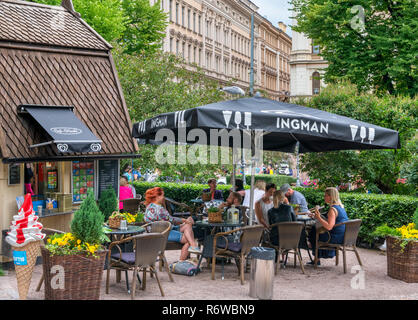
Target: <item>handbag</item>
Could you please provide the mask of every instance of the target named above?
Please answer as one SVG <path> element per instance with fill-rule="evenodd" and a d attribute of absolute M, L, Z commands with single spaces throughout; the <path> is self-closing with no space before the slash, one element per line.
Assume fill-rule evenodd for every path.
<path fill-rule="evenodd" d="M 172 263 L 169 267 L 171 272 L 175 274 L 190 276 L 194 276 L 198 274 L 200 271 L 200 267 L 199 269 L 196 265 L 189 261 L 185 260 L 186 261 L 180 261 Z"/>

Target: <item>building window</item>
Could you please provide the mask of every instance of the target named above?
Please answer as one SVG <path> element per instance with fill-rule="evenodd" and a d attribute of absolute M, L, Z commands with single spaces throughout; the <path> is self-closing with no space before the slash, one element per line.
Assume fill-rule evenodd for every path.
<path fill-rule="evenodd" d="M 199 14 L 198 19 L 198 33 L 201 34 L 201 17 Z"/>
<path fill-rule="evenodd" d="M 172 18 L 172 0 L 169 0 L 169 20 L 172 21 L 173 21 Z"/>
<path fill-rule="evenodd" d="M 179 5 L 180 4 L 176 3 L 176 13 L 175 11 L 176 17 L 176 21 L 175 21 L 178 25 L 179 21 Z"/>
<path fill-rule="evenodd" d="M 192 10 L 188 9 L 188 29 L 191 29 L 191 22 L 190 24 L 191 18 L 191 11 Z"/>
<path fill-rule="evenodd" d="M 312 53 L 315 54 L 319 54 L 320 52 L 320 46 L 318 45 L 314 45 L 316 46 L 312 46 Z"/>
<path fill-rule="evenodd" d="M 193 16 L 193 31 L 196 32 L 196 14 L 194 11 Z"/>
<path fill-rule="evenodd" d="M 182 45 L 182 57 L 185 58 L 185 42 L 183 42 Z"/>
<path fill-rule="evenodd" d="M 180 43 L 179 45 L 179 40 L 176 40 L 176 55 L 179 55 L 179 49 Z"/>
<path fill-rule="evenodd" d="M 319 94 L 320 92 L 320 75 L 317 71 L 312 74 L 312 94 L 315 95 Z"/>
<path fill-rule="evenodd" d="M 188 57 L 187 57 L 190 64 L 192 62 L 191 49 L 191 45 L 188 45 Z"/>
<path fill-rule="evenodd" d="M 185 8 L 186 7 L 182 6 L 182 14 L 181 18 L 182 18 L 181 24 L 183 27 L 187 27 L 185 25 Z"/>
<path fill-rule="evenodd" d="M 196 63 L 197 63 L 196 58 L 196 47 L 193 47 L 193 62 Z"/>
<path fill-rule="evenodd" d="M 169 51 L 172 52 L 173 52 L 173 39 L 174 38 L 170 37 L 169 46 Z"/>

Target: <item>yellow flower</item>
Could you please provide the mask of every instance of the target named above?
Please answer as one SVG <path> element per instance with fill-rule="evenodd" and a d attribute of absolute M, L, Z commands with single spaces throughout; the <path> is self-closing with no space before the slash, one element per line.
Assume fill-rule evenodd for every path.
<path fill-rule="evenodd" d="M 77 240 L 77 244 L 80 245 L 81 244 L 81 240 Z"/>

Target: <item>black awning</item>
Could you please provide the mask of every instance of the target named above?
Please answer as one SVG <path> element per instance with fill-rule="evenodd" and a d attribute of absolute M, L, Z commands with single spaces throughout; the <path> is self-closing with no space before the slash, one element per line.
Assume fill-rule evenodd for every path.
<path fill-rule="evenodd" d="M 55 144 L 60 153 L 83 153 L 98 152 L 102 149 L 101 145 L 102 141 L 95 136 L 89 129 L 73 112 L 73 107 L 69 106 L 51 106 L 25 105 L 20 107 L 20 111 L 29 113 L 30 115 L 45 131 L 50 140 L 30 146 L 31 148 L 40 147 L 51 144 Z"/>

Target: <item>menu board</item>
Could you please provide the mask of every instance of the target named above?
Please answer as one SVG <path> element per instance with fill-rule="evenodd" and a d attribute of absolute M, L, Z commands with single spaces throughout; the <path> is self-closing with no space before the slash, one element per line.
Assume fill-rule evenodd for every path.
<path fill-rule="evenodd" d="M 119 191 L 119 160 L 99 160 L 98 173 L 98 197 L 100 198 L 101 193 L 111 185 L 114 189 L 118 197 Z"/>
<path fill-rule="evenodd" d="M 15 185 L 20 184 L 20 165 L 18 164 L 11 164 L 10 166 L 9 164 L 8 181 L 8 185 Z"/>
<path fill-rule="evenodd" d="M 47 171 L 47 188 L 50 189 L 56 189 L 58 181 L 57 182 L 58 175 L 58 171 L 56 170 L 51 170 Z"/>
<path fill-rule="evenodd" d="M 82 201 L 87 198 L 87 193 L 94 190 L 94 161 L 87 161 L 83 162 L 79 161 L 72 161 L 72 170 L 73 202 L 78 202 Z"/>

